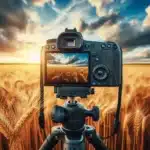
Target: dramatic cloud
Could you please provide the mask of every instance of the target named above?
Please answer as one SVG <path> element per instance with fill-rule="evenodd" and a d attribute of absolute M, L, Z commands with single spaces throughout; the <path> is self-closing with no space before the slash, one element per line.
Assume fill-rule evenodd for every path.
<path fill-rule="evenodd" d="M 144 21 L 143 22 L 143 26 L 141 25 L 139 21 L 134 19 L 129 22 L 123 22 L 118 25 L 117 30 L 116 32 L 116 29 L 113 35 L 108 37 L 108 40 L 113 40 L 117 42 L 124 48 L 134 48 L 140 46 L 145 46 L 150 45 L 150 13 L 150 6 L 147 8 L 146 9 L 147 15 Z"/>
<path fill-rule="evenodd" d="M 0 0 L 0 50 L 1 50 L 5 49 L 6 51 L 8 50 L 10 51 L 14 49 L 14 45 L 13 41 L 15 38 L 16 32 L 19 32 L 25 29 L 27 22 L 27 17 L 23 9 L 22 5 L 22 1 L 18 0 Z"/>
<path fill-rule="evenodd" d="M 107 30 L 103 36 L 107 37 L 104 39 L 109 40 L 111 40 L 117 42 L 123 48 L 134 48 L 138 46 L 143 46 L 150 45 L 150 28 L 142 28 L 142 26 L 140 26 L 130 23 L 119 23 L 121 24 L 117 24 L 111 27 L 105 27 L 105 30 Z M 102 28 L 101 28 L 100 31 L 104 29 Z M 115 31 L 114 29 L 115 27 Z"/>
<path fill-rule="evenodd" d="M 117 22 L 121 20 L 122 17 L 118 14 L 111 14 L 111 15 L 100 17 L 97 21 L 93 22 L 90 24 L 85 23 L 85 21 L 83 20 L 81 20 L 79 25 L 81 26 L 79 28 L 80 32 L 82 32 L 87 29 L 91 30 L 95 30 L 101 27 L 105 24 L 110 25 L 116 24 Z"/>
<path fill-rule="evenodd" d="M 130 21 L 124 21 L 120 15 L 116 14 L 110 14 L 112 15 L 108 15 L 101 17 L 96 21 L 89 24 L 83 20 L 80 20 L 80 31 L 83 32 L 87 29 L 90 31 L 96 31 L 100 38 L 107 41 L 113 41 L 118 43 L 122 48 L 127 50 L 128 49 L 135 48 L 139 46 L 143 46 L 150 45 L 150 26 L 148 26 L 148 22 L 146 27 L 142 25 L 141 24 L 138 20 L 134 19 Z M 149 8 L 150 8 L 149 6 L 146 10 L 148 15 L 147 15 L 146 19 L 148 20 L 149 16 Z"/>
<path fill-rule="evenodd" d="M 40 40 L 41 42 L 42 36 L 41 38 L 42 33 L 41 31 L 42 27 L 40 24 L 41 19 L 38 12 L 34 9 L 31 6 L 32 1 L 30 0 L 5 0 L 1 0 L 0 3 L 0 51 L 11 52 L 15 51 L 18 49 L 23 49 L 24 46 L 23 41 L 26 42 L 33 42 L 37 41 L 37 44 Z M 30 4 L 29 6 L 25 6 L 24 4 Z"/>
<path fill-rule="evenodd" d="M 118 43 L 120 43 L 121 46 L 127 48 L 131 48 L 129 47 L 133 48 L 139 46 L 143 46 L 150 45 L 150 39 L 149 41 L 150 37 L 150 29 L 146 29 L 143 31 L 138 31 L 134 29 L 133 28 L 133 27 L 130 28 L 129 26 L 128 31 L 131 31 L 131 32 L 126 33 L 127 34 L 129 34 L 127 39 L 123 40 L 123 38 L 121 39 L 119 39 L 119 37 L 122 37 L 124 33 L 124 35 L 125 35 L 125 30 L 122 30 L 122 32 L 119 32 L 118 37 Z M 131 30 L 132 29 L 133 29 L 132 32 Z M 133 36 L 132 34 L 133 32 Z"/>

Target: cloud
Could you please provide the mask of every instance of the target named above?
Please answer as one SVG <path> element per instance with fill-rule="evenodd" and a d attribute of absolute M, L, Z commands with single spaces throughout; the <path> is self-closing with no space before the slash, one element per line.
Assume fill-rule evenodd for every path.
<path fill-rule="evenodd" d="M 150 59 L 150 47 L 148 46 L 146 47 L 139 47 L 135 49 L 132 51 L 128 52 L 124 54 L 124 62 L 148 62 Z"/>
<path fill-rule="evenodd" d="M 59 55 L 56 54 L 52 55 L 52 54 L 48 56 L 49 62 L 51 64 L 67 64 L 65 65 L 73 64 L 77 64 L 75 65 L 80 64 L 84 65 L 88 63 L 87 61 L 89 61 L 87 59 L 83 60 L 82 60 L 77 56 L 76 55 L 70 56 L 66 56 L 62 54 L 63 55 L 59 54 Z"/>
<path fill-rule="evenodd" d="M 136 53 L 136 56 L 142 58 L 150 58 L 150 49 L 144 49 L 138 53 Z"/>
<path fill-rule="evenodd" d="M 108 14 L 108 12 L 105 8 L 105 5 L 106 7 L 109 3 L 110 4 L 114 2 L 114 0 L 88 0 L 91 5 L 96 8 L 96 12 L 98 16 L 104 16 Z"/>
<path fill-rule="evenodd" d="M 31 0 L 10 0 L 12 1 L 6 0 L 1 0 L 0 3 L 0 51 L 4 51 L 7 52 L 11 51 L 15 51 L 19 50 L 20 47 L 23 48 L 23 40 L 26 44 L 26 42 L 34 42 L 38 44 L 40 42 L 44 40 L 43 38 L 44 36 L 42 32 L 41 19 L 39 13 L 33 8 L 31 4 Z M 25 6 L 24 4 L 28 5 L 30 6 Z M 22 43 L 22 46 L 19 45 L 21 45 L 20 42 Z"/>
<path fill-rule="evenodd" d="M 110 40 L 113 40 L 117 42 L 124 48 L 135 48 L 141 46 L 145 46 L 150 45 L 150 14 L 150 6 L 146 8 L 147 15 L 142 24 L 136 19 L 134 19 L 129 22 L 124 23 L 120 24 L 118 30 L 113 36 L 109 37 Z"/>
<path fill-rule="evenodd" d="M 127 48 L 134 48 L 138 46 L 143 46 L 150 45 L 150 39 L 149 41 L 150 37 L 150 29 L 146 29 L 143 31 L 131 30 L 133 31 L 130 30 L 133 28 L 129 28 L 129 30 L 127 30 L 132 32 L 129 32 L 125 34 L 127 34 L 131 34 L 132 35 L 130 36 L 128 35 L 128 39 L 127 39 L 123 41 L 123 37 L 120 41 L 119 38 L 120 36 L 121 38 L 121 34 L 124 34 L 126 33 L 124 32 L 122 33 L 120 32 L 118 36 L 118 44 L 119 42 L 121 46 Z M 133 36 L 132 34 L 133 33 Z"/>
<path fill-rule="evenodd" d="M 66 64 L 73 64 L 79 60 L 81 60 L 76 56 L 74 56 L 70 58 Z"/>
<path fill-rule="evenodd" d="M 150 27 L 150 6 L 148 6 L 145 11 L 146 11 L 147 15 L 144 20 L 143 22 L 143 26 L 146 27 Z"/>
<path fill-rule="evenodd" d="M 88 64 L 88 59 L 82 60 L 81 59 L 78 61 L 74 63 L 81 66 L 87 66 Z"/>
<path fill-rule="evenodd" d="M 122 17 L 118 14 L 114 14 L 116 13 L 106 16 L 101 17 L 97 20 L 91 23 L 92 24 L 88 24 L 83 20 L 81 19 L 79 23 L 79 31 L 82 32 L 87 29 L 91 30 L 95 30 L 101 27 L 105 24 L 110 25 L 116 24 L 117 22 L 121 20 Z"/>
<path fill-rule="evenodd" d="M 22 0 L 22 1 L 24 4 L 28 5 L 28 4 L 27 0 Z"/>
<path fill-rule="evenodd" d="M 58 34 L 63 31 L 66 27 L 70 28 L 73 27 L 72 21 L 73 17 L 78 15 L 72 15 L 78 12 L 75 10 L 80 7 L 78 6 L 84 5 L 85 1 L 86 0 L 78 1 L 72 1 L 72 3 L 70 3 L 68 7 L 62 10 L 57 8 L 53 5 L 48 5 L 48 7 L 55 8 L 55 12 L 57 10 L 58 15 L 56 19 L 54 20 L 50 20 L 48 24 L 41 25 L 42 20 L 41 19 L 41 14 L 39 14 L 39 9 L 42 11 L 43 8 L 37 8 L 32 5 L 32 1 L 34 4 L 38 1 L 34 2 L 31 0 L 13 0 L 11 1 L 12 3 L 8 0 L 5 1 L 4 0 L 0 1 L 0 31 L 1 29 L 0 36 L 0 51 L 16 51 L 18 49 L 18 45 L 23 42 L 27 43 L 29 42 L 36 43 L 41 45 L 45 44 L 45 41 L 49 38 L 57 38 Z M 47 2 L 52 3 L 54 4 L 54 0 L 48 1 L 47 0 L 43 1 L 41 0 L 37 2 L 42 5 Z M 83 11 L 85 10 L 81 10 L 79 11 Z M 6 4 L 8 3 L 9 5 Z"/>
<path fill-rule="evenodd" d="M 79 25 L 79 27 L 80 31 L 84 33 L 87 30 L 91 31 L 89 32 L 94 32 L 99 35 L 100 39 L 107 41 L 112 41 L 117 42 L 123 49 L 127 49 L 126 50 L 135 48 L 139 46 L 143 46 L 150 45 L 150 26 L 146 26 L 146 27 L 141 24 L 141 22 L 136 19 L 129 21 L 124 20 L 119 14 L 115 13 L 115 14 L 108 15 L 101 17 L 97 20 L 91 23 L 88 23 L 83 20 L 80 20 Z M 148 13 L 150 8 L 150 7 L 149 7 L 146 9 Z M 149 15 L 148 14 L 146 18 L 148 18 Z"/>
<path fill-rule="evenodd" d="M 131 23 L 126 22 L 125 24 L 124 22 L 122 23 L 114 25 L 116 26 L 116 30 L 113 30 L 113 28 L 109 28 L 110 30 L 105 29 L 108 33 L 106 40 L 111 40 L 116 42 L 123 48 L 134 48 L 139 46 L 143 46 L 150 45 L 150 40 L 149 42 L 150 36 L 150 28 L 142 28 L 142 26 L 133 24 Z"/>
<path fill-rule="evenodd" d="M 27 17 L 22 5 L 22 1 L 18 0 L 11 0 L 13 1 L 7 0 L 0 0 L 0 50 L 11 51 L 12 51 L 16 48 L 14 48 L 15 44 L 13 44 L 13 40 L 15 39 L 16 33 L 20 32 L 25 29 L 25 28 L 27 24 Z"/>
<path fill-rule="evenodd" d="M 41 18 L 40 17 L 40 16 L 37 12 L 33 10 L 28 8 L 29 9 L 25 9 L 25 12 L 28 18 L 28 20 L 36 23 L 40 23 Z"/>
<path fill-rule="evenodd" d="M 40 7 L 43 7 L 45 3 L 53 3 L 51 4 L 55 5 L 55 0 L 32 0 L 33 5 Z"/>

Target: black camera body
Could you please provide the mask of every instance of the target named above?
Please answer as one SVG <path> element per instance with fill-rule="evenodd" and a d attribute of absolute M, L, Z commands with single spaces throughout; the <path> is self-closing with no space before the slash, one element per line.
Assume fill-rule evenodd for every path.
<path fill-rule="evenodd" d="M 120 47 L 116 43 L 112 42 L 106 42 L 88 41 L 84 40 L 81 33 L 76 31 L 76 29 L 71 30 L 67 29 L 59 35 L 57 39 L 49 39 L 46 44 L 43 48 L 42 55 L 42 66 L 44 73 L 44 85 L 51 86 L 79 86 L 77 87 L 84 86 L 117 86 L 121 84 L 122 80 L 122 51 Z M 67 71 L 67 67 L 71 67 L 72 72 L 70 73 L 68 72 L 66 76 L 62 71 Z M 54 71 L 60 64 L 65 68 L 63 69 L 59 69 L 59 71 Z M 47 69 L 48 67 L 47 63 L 56 67 L 54 68 Z M 47 73 L 51 71 L 55 76 L 55 77 Z M 71 75 L 77 77 L 71 80 Z M 47 78 L 54 78 L 53 82 Z M 75 69 L 77 73 L 73 72 Z M 67 56 L 63 56 L 64 53 Z M 86 74 L 82 73 L 86 71 Z M 64 78 L 65 82 L 60 80 L 63 80 Z"/>

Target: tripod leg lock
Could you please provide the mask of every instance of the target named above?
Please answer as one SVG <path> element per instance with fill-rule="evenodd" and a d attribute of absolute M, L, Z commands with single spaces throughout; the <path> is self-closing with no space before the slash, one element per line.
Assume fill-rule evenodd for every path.
<path fill-rule="evenodd" d="M 52 133 L 48 135 L 44 142 L 40 148 L 39 150 L 52 150 L 54 147 L 58 142 L 61 138 L 63 135 L 64 137 L 64 133 L 61 127 L 62 126 L 56 126 L 52 128 Z"/>
<path fill-rule="evenodd" d="M 95 149 L 96 150 L 108 150 L 108 149 L 102 141 L 102 140 L 96 133 L 96 131 L 94 127 L 87 125 L 86 124 L 84 133 L 86 138 L 90 144 L 92 144 Z"/>

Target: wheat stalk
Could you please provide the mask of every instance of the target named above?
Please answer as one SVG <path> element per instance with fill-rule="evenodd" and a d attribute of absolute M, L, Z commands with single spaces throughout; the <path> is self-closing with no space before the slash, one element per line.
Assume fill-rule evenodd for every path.
<path fill-rule="evenodd" d="M 37 112 L 37 109 L 33 108 L 31 108 L 24 114 L 23 115 L 17 123 L 13 131 L 12 138 L 11 136 L 11 141 L 14 141 L 19 134 L 21 129 L 22 129 L 26 121 L 27 122 L 30 118 L 30 121 L 33 117 L 33 114 Z"/>
<path fill-rule="evenodd" d="M 11 137 L 13 130 L 10 125 L 9 123 L 5 118 L 5 117 L 0 114 L 0 132 L 3 133 L 4 136 L 8 139 Z"/>

